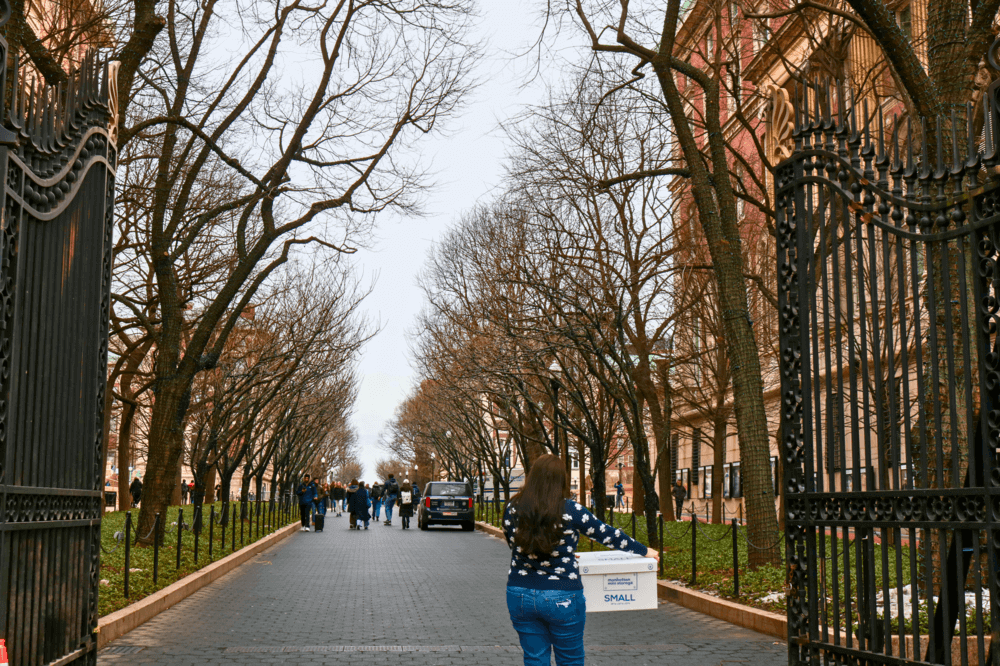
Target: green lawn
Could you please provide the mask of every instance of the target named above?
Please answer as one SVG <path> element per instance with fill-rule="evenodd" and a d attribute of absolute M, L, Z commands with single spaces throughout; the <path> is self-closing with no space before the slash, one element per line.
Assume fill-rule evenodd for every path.
<path fill-rule="evenodd" d="M 165 538 L 159 549 L 159 566 L 157 583 L 153 582 L 154 548 L 135 545 L 135 524 L 138 519 L 138 509 L 132 510 L 132 545 L 130 551 L 129 598 L 124 595 L 125 543 L 114 538 L 116 532 L 125 532 L 126 512 L 109 512 L 103 515 L 102 526 L 101 578 L 98 615 L 102 616 L 122 608 L 233 552 L 232 547 L 232 522 L 226 526 L 224 544 L 222 526 L 216 523 L 212 529 L 212 557 L 209 557 L 209 527 L 212 505 L 205 504 L 203 510 L 203 530 L 198 539 L 198 557 L 195 563 L 195 535 L 189 530 L 193 520 L 194 506 L 170 507 L 167 512 Z M 235 521 L 236 550 L 298 519 L 297 509 L 283 517 L 275 512 L 274 526 L 269 524 L 269 516 L 264 503 L 258 526 L 256 515 L 252 520 Z M 189 529 L 181 529 L 181 567 L 177 568 L 178 514 L 183 509 L 183 522 Z M 215 503 L 216 521 L 221 517 L 222 503 Z M 241 521 L 243 530 L 243 545 L 240 532 Z M 234 508 L 238 514 L 239 506 L 235 504 Z"/>

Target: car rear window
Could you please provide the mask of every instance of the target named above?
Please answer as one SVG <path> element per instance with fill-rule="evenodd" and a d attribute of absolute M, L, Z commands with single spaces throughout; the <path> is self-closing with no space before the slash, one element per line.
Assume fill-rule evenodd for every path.
<path fill-rule="evenodd" d="M 435 483 L 431 485 L 430 495 L 441 496 L 467 496 L 471 494 L 466 484 L 458 483 Z"/>

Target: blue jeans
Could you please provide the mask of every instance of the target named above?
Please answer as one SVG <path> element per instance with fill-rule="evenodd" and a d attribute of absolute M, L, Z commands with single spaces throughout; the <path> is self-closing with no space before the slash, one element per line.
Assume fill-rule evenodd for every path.
<path fill-rule="evenodd" d="M 551 662 L 551 650 L 555 651 L 556 666 L 584 666 L 584 650 L 583 639 L 586 616 L 586 605 L 583 590 L 540 590 L 507 586 L 507 604 L 513 626 L 518 633 L 523 652 L 525 666 L 549 666 Z"/>
<path fill-rule="evenodd" d="M 314 502 L 314 514 L 319 514 L 325 516 L 327 508 L 325 500 L 319 501 Z"/>
<path fill-rule="evenodd" d="M 397 495 L 390 495 L 385 498 L 385 513 L 386 521 L 391 521 L 393 508 L 395 504 L 396 499 Z"/>
<path fill-rule="evenodd" d="M 382 504 L 382 499 L 377 499 L 373 501 L 373 515 L 375 520 L 379 520 L 379 515 Z"/>

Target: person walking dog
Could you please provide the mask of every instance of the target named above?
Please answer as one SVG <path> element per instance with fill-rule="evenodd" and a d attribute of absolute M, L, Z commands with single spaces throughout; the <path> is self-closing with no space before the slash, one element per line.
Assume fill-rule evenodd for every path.
<path fill-rule="evenodd" d="M 512 623 L 519 636 L 526 666 L 549 666 L 553 649 L 557 666 L 584 666 L 583 640 L 586 615 L 586 603 L 575 553 L 581 532 L 605 546 L 659 560 L 658 553 L 631 538 L 621 530 L 604 524 L 582 505 L 567 498 L 569 493 L 564 461 L 555 455 L 541 455 L 533 464 L 522 488 L 508 503 L 503 516 L 503 527 L 506 540 L 513 553 L 507 584 L 507 605 Z"/>
<path fill-rule="evenodd" d="M 296 494 L 299 500 L 300 518 L 302 526 L 301 531 L 309 532 L 310 519 L 314 501 L 316 496 L 316 488 L 309 474 L 305 474 L 301 482 L 296 489 Z"/>
<path fill-rule="evenodd" d="M 672 493 L 676 507 L 675 516 L 677 521 L 681 520 L 682 511 L 683 507 L 683 503 L 687 496 L 687 492 L 681 480 L 677 478 L 675 485 L 672 489 Z"/>
<path fill-rule="evenodd" d="M 383 500 L 385 511 L 385 515 L 386 519 L 383 525 L 391 526 L 393 508 L 399 495 L 399 486 L 392 473 L 390 473 L 388 478 L 385 483 L 383 489 Z"/>

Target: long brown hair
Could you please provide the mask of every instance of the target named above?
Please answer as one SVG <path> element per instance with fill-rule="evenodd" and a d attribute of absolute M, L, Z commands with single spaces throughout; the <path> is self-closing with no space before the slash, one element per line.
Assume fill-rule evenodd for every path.
<path fill-rule="evenodd" d="M 522 489 L 510 499 L 510 503 L 516 510 L 517 523 L 513 541 L 515 546 L 520 547 L 523 554 L 548 555 L 558 544 L 561 537 L 562 517 L 566 495 L 566 475 L 564 461 L 555 455 L 547 454 L 541 456 L 533 462 Z"/>

